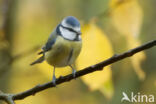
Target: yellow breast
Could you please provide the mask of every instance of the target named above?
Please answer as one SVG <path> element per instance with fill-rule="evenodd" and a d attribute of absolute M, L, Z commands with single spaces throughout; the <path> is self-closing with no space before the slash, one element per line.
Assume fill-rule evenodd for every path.
<path fill-rule="evenodd" d="M 45 57 L 46 61 L 51 65 L 58 67 L 62 67 L 73 64 L 79 54 L 81 49 L 82 43 L 81 41 L 72 41 L 63 39 L 61 36 L 58 36 L 56 41 L 54 45 L 53 45 L 51 50 L 47 52 L 46 51 Z"/>

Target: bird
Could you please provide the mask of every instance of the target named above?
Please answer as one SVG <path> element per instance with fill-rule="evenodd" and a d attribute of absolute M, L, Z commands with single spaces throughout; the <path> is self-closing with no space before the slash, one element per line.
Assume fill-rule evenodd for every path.
<path fill-rule="evenodd" d="M 48 64 L 52 66 L 53 66 L 53 75 L 52 82 L 55 86 L 56 85 L 56 81 L 55 70 L 56 67 L 62 67 L 69 66 L 72 70 L 72 74 L 75 78 L 76 70 L 73 66 L 74 63 L 80 53 L 82 46 L 81 32 L 81 28 L 79 20 L 76 17 L 72 16 L 67 16 L 59 23 L 50 35 L 46 43 L 42 48 L 41 52 L 37 53 L 40 55 L 43 55 L 40 57 L 35 61 L 30 64 L 30 65 L 34 65 L 40 63 L 44 62 L 42 61 L 47 61 Z"/>

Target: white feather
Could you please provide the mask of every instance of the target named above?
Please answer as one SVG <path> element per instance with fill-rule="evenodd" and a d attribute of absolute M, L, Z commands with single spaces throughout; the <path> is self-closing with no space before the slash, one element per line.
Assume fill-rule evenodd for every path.
<path fill-rule="evenodd" d="M 68 30 L 60 26 L 60 31 L 63 37 L 70 40 L 74 40 L 75 39 L 77 34 L 74 32 Z"/>
<path fill-rule="evenodd" d="M 78 40 L 81 40 L 81 35 L 79 35 L 78 38 Z"/>

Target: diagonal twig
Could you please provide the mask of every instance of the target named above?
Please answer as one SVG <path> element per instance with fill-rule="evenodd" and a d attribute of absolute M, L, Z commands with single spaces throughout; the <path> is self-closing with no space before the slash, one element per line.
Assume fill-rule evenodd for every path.
<path fill-rule="evenodd" d="M 129 57 L 130 57 L 139 52 L 153 47 L 156 46 L 156 40 L 153 40 L 151 41 L 147 43 L 130 50 L 128 50 L 128 51 L 121 54 L 116 54 L 110 58 L 97 64 L 90 66 L 81 70 L 77 72 L 76 73 L 75 77 L 74 78 L 72 74 L 70 74 L 68 75 L 63 77 L 59 77 L 56 81 L 56 85 L 63 84 L 61 83 L 67 82 L 75 78 L 76 76 L 76 78 L 80 77 L 84 75 L 86 75 L 93 72 L 98 71 L 104 69 L 102 68 L 111 64 L 126 58 Z M 15 94 L 7 94 L 9 95 L 11 95 L 12 101 L 16 100 L 20 100 L 32 95 L 33 95 L 41 91 L 45 90 L 49 88 L 55 87 L 55 85 L 51 82 L 46 83 L 41 85 L 38 85 L 30 89 L 20 93 Z M 7 100 L 3 97 L 4 93 L 2 94 L 1 94 L 0 92 L 0 100 Z M 6 95 L 8 95 L 6 94 L 4 94 Z"/>

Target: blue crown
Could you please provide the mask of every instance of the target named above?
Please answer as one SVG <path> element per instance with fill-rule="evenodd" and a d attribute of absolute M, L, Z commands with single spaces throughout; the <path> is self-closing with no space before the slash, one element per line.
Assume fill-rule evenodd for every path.
<path fill-rule="evenodd" d="M 72 16 L 69 16 L 65 18 L 67 24 L 71 25 L 73 27 L 80 27 L 80 23 L 79 22 L 76 18 Z"/>

